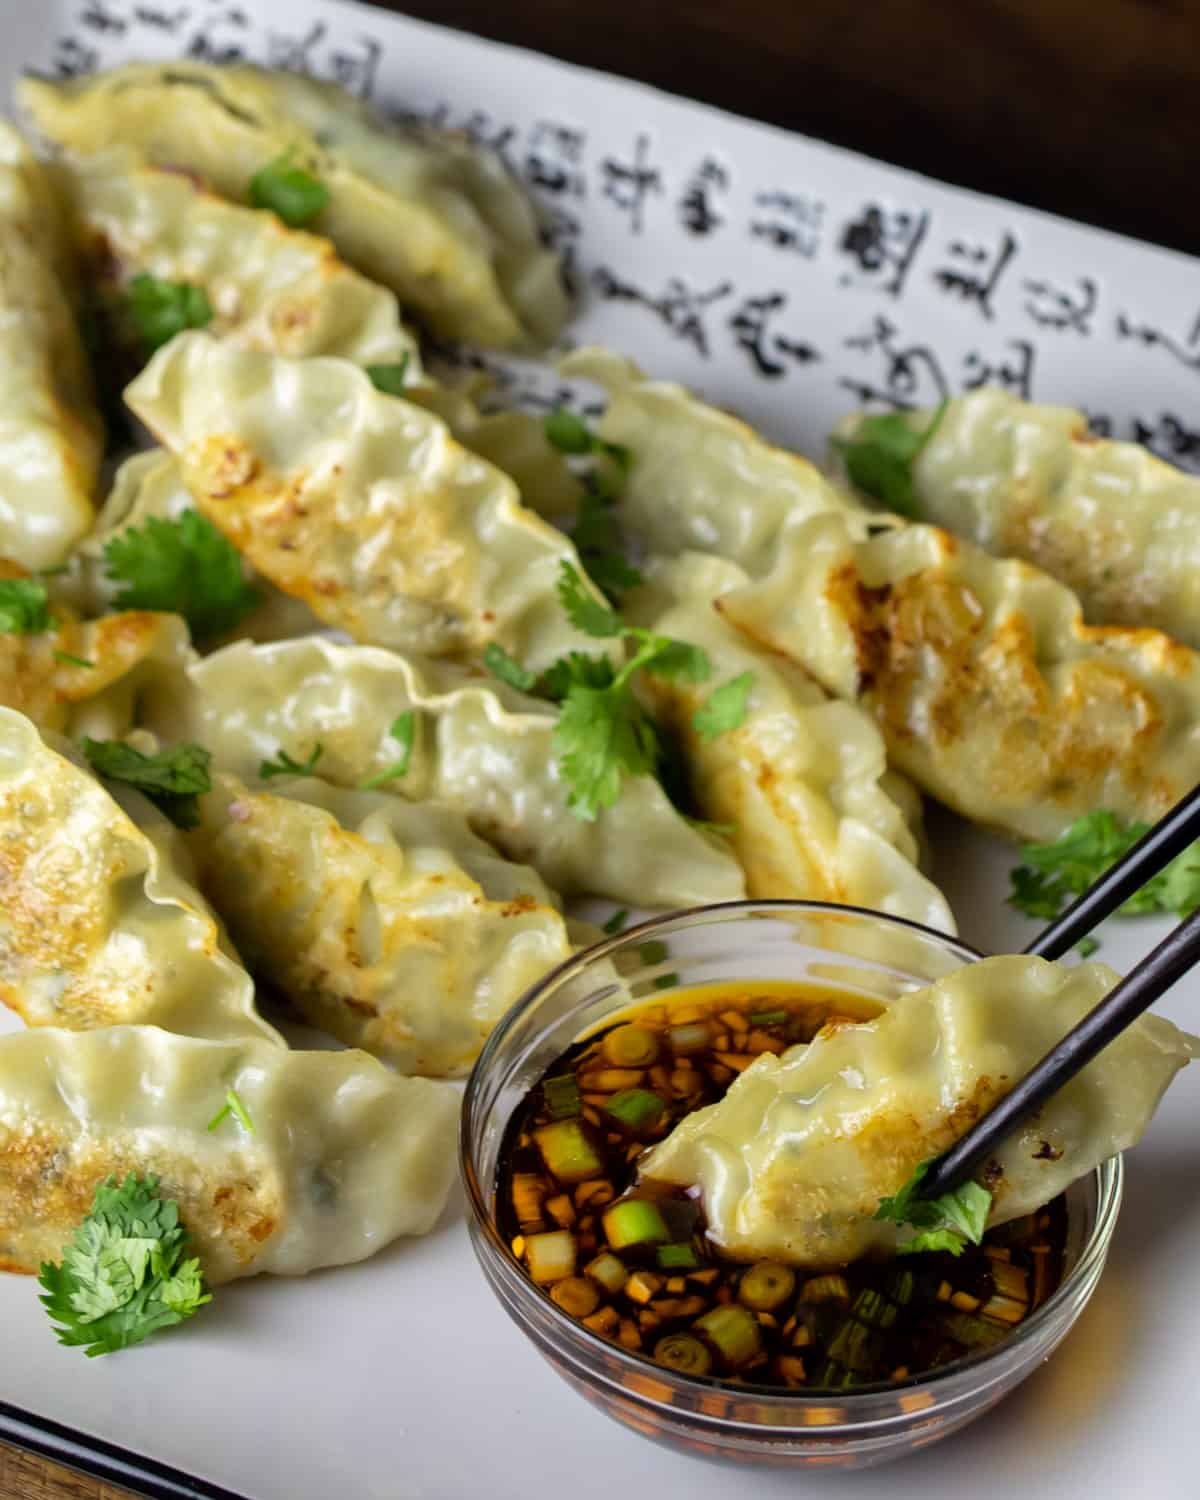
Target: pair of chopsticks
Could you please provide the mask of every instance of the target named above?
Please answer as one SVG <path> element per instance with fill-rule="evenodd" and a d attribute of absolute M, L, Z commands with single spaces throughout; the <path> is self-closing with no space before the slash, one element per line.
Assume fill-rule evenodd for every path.
<path fill-rule="evenodd" d="M 932 1199 L 957 1187 L 1020 1124 L 1168 990 L 1185 973 L 1200 960 L 1200 908 L 1185 919 L 1157 946 L 990 1111 L 934 1163 L 920 1184 L 919 1197 Z M 1200 786 L 1171 811 L 1023 951 L 1049 960 L 1061 957 L 1200 836 Z"/>

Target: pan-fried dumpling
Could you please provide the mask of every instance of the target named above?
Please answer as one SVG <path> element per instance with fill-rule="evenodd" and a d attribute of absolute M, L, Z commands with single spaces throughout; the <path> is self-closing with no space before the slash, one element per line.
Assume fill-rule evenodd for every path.
<path fill-rule="evenodd" d="M 304 600 L 321 619 L 362 641 L 434 654 L 477 652 L 495 640 L 536 671 L 573 649 L 595 650 L 597 642 L 570 625 L 555 591 L 561 562 L 580 563 L 567 538 L 524 507 L 511 479 L 455 442 L 442 422 L 425 409 L 377 391 L 363 372 L 345 360 L 292 360 L 230 347 L 200 333 L 180 334 L 158 353 L 125 394 L 129 405 L 180 460 L 183 477 L 197 504 L 259 571 L 280 588 Z"/>
<path fill-rule="evenodd" d="M 0 554 L 33 570 L 56 566 L 91 523 L 103 438 L 74 313 L 58 272 L 66 262 L 61 227 L 43 171 L 14 129 L 0 120 Z"/>
<path fill-rule="evenodd" d="M 273 781 L 271 791 L 250 790 L 234 776 L 219 774 L 201 802 L 202 826 L 193 837 L 202 882 L 252 968 L 313 1024 L 384 1059 L 402 1072 L 447 1077 L 466 1074 L 492 1028 L 523 992 L 573 952 L 563 920 L 541 879 L 530 868 L 509 863 L 470 831 L 461 813 L 433 803 L 414 803 L 378 792 L 337 789 L 311 777 Z"/>
<path fill-rule="evenodd" d="M 191 880 L 190 860 L 175 830 L 137 792 L 114 786 L 111 793 L 73 759 L 74 752 L 61 741 L 52 749 L 22 715 L 0 708 L 0 875 L 4 896 L 0 909 L 0 1001 L 21 1015 L 29 1025 L 86 1029 L 143 1021 L 193 1036 L 280 1042 L 279 1034 L 255 1012 L 253 986 Z"/>
<path fill-rule="evenodd" d="M 250 209 L 215 196 L 186 174 L 150 166 L 129 150 L 115 149 L 89 156 L 74 156 L 61 164 L 56 179 L 65 196 L 80 255 L 102 296 L 119 311 L 130 281 L 139 274 L 203 289 L 213 314 L 208 330 L 243 347 L 263 349 L 297 358 L 324 354 L 343 357 L 365 366 L 405 363 L 407 380 L 420 378 L 419 356 L 414 338 L 403 328 L 394 296 L 341 263 L 327 239 L 289 228 L 271 211 Z"/>
<path fill-rule="evenodd" d="M 413 711 L 413 740 L 406 775 L 386 782 L 387 789 L 411 799 L 433 798 L 463 811 L 474 831 L 513 860 L 532 865 L 549 885 L 564 893 L 591 892 L 636 906 L 686 906 L 739 898 L 745 894 L 740 870 L 724 844 L 689 825 L 671 805 L 658 781 L 648 777 L 627 778 L 618 801 L 589 823 L 570 814 L 552 743 L 558 712 L 552 705 L 445 662 L 418 662 L 387 651 L 306 638 L 264 646 L 237 642 L 195 663 L 186 676 L 186 691 L 147 704 L 146 724 L 164 737 L 193 739 L 211 749 L 216 764 L 252 782 L 262 762 L 286 752 L 301 763 L 320 745 L 319 773 L 333 784 L 351 787 L 390 768 L 402 754 L 389 729 L 401 714 Z"/>
<path fill-rule="evenodd" d="M 1098 962 L 1066 967 L 1019 955 L 986 959 L 896 1000 L 872 1021 L 826 1028 L 811 1043 L 760 1057 L 736 1079 L 722 1100 L 685 1118 L 643 1162 L 645 1176 L 702 1190 L 710 1233 L 725 1252 L 739 1259 L 771 1258 L 817 1266 L 844 1264 L 873 1249 L 893 1248 L 898 1226 L 871 1219 L 882 1197 L 896 1194 L 920 1163 L 946 1150 L 978 1115 L 988 1110 L 1105 995 L 1118 976 Z M 1200 1042 L 1158 1016 L 1144 1016 L 1120 1035 L 1008 1139 L 982 1172 L 993 1193 L 990 1223 L 1001 1223 L 1037 1209 L 1112 1155 L 1137 1144 L 1174 1073 L 1200 1051 Z"/>
<path fill-rule="evenodd" d="M 627 447 L 631 460 L 618 503 L 621 519 L 654 553 L 668 557 L 687 550 L 715 554 L 738 564 L 754 577 L 768 566 L 780 531 L 815 514 L 833 511 L 859 517 L 864 527 L 870 515 L 832 485 L 813 464 L 797 454 L 772 446 L 742 421 L 697 399 L 681 385 L 647 379 L 630 360 L 592 347 L 567 356 L 559 365 L 565 375 L 592 380 L 606 389 L 609 403 L 595 431 L 601 439 Z"/>
<path fill-rule="evenodd" d="M 902 806 L 890 794 L 897 778 L 887 771 L 884 742 L 871 719 L 854 705 L 832 701 L 808 675 L 777 654 L 761 651 L 722 618 L 712 604 L 716 596 L 746 583 L 746 574 L 735 564 L 691 552 L 672 562 L 646 565 L 649 582 L 644 605 L 628 599 L 625 614 L 664 634 L 705 648 L 713 667 L 712 678 L 703 685 L 648 675 L 644 688 L 658 721 L 667 724 L 682 746 L 692 792 L 704 819 L 731 826 L 730 840 L 745 873 L 749 896 L 819 900 L 875 908 L 953 933 L 954 921 L 943 895 L 918 870 L 919 842 Z M 696 729 L 692 718 L 724 685 L 750 674 L 743 721 L 710 739 Z M 666 597 L 665 609 L 653 603 Z"/>
<path fill-rule="evenodd" d="M 914 515 L 963 536 L 996 555 L 1021 557 L 1061 580 L 1078 594 L 1090 623 L 1152 626 L 1200 648 L 1200 478 L 1177 470 L 1137 444 L 1099 439 L 1089 432 L 1085 414 L 1069 408 L 1030 404 L 1003 390 L 984 388 L 950 401 L 912 467 Z M 838 424 L 837 437 L 853 440 L 863 417 Z M 916 431 L 927 430 L 935 414 L 921 411 L 910 418 Z"/>
<path fill-rule="evenodd" d="M 1020 560 L 998 560 L 934 527 L 911 524 L 859 542 L 840 516 L 815 517 L 781 538 L 773 568 L 751 585 L 720 597 L 719 610 L 751 638 L 805 666 L 834 696 L 861 704 L 878 720 L 893 763 L 922 787 L 970 819 L 1030 840 L 1050 840 L 1091 811 L 1105 808 L 1124 820 L 1154 822 L 1200 781 L 1200 657 L 1157 631 L 1083 625 L 1077 599 L 1064 586 Z"/>
<path fill-rule="evenodd" d="M 425 1234 L 438 1219 L 454 1176 L 459 1094 L 450 1084 L 399 1077 L 361 1051 L 294 1051 L 253 1041 L 223 1042 L 178 1036 L 151 1026 L 116 1026 L 92 1033 L 43 1028 L 0 1037 L 0 1269 L 34 1274 L 43 1261 L 56 1259 L 91 1206 L 94 1188 L 109 1175 L 157 1174 L 162 1194 L 176 1201 L 204 1273 L 212 1284 L 264 1272 L 291 1275 L 365 1259 L 401 1235 Z M 210 1130 L 233 1090 L 254 1131 L 247 1133 L 232 1113 Z"/>
<path fill-rule="evenodd" d="M 319 180 L 330 196 L 312 226 L 333 240 L 344 257 L 374 280 L 388 286 L 439 335 L 499 347 L 554 337 L 568 311 L 556 257 L 542 246 L 533 208 L 497 157 L 455 133 L 382 124 L 355 98 L 335 86 L 289 73 L 173 60 L 168 64 L 138 63 L 65 83 L 28 79 L 18 87 L 19 100 L 44 135 L 72 151 L 93 151 L 115 143 L 134 147 L 158 164 L 197 172 L 225 196 L 245 203 L 253 176 L 282 157 Z"/>
<path fill-rule="evenodd" d="M 56 604 L 46 612 L 51 628 L 30 633 L 0 632 L 0 705 L 23 712 L 42 729 L 75 735 L 87 733 L 99 738 L 124 734 L 134 723 L 137 699 L 152 681 L 160 681 L 182 671 L 192 655 L 186 624 L 176 615 L 146 611 L 126 611 L 83 622 L 67 606 Z M 23 577 L 21 570 L 0 563 L 0 575 Z"/>
<path fill-rule="evenodd" d="M 178 459 L 164 449 L 152 449 L 129 456 L 117 469 L 109 495 L 96 518 L 95 526 L 71 554 L 64 572 L 47 581 L 54 599 L 92 617 L 112 608 L 124 585 L 109 574 L 105 553 L 108 544 L 132 529 L 144 529 L 149 519 L 175 521 L 196 506 L 180 474 Z M 267 642 L 304 634 L 320 628 L 320 623 L 302 601 L 284 593 L 258 576 L 248 577 L 261 602 L 236 624 L 234 635 Z M 206 638 L 205 647 L 220 643 Z"/>

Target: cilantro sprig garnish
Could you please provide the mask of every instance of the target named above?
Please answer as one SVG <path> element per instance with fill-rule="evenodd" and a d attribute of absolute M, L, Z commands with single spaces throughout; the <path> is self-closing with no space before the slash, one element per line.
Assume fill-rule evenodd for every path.
<path fill-rule="evenodd" d="M 43 582 L 30 578 L 8 578 L 0 581 L 0 633 L 31 634 L 43 633 L 54 628 L 48 605 L 48 590 Z"/>
<path fill-rule="evenodd" d="M 1149 825 L 1139 822 L 1123 823 L 1107 810 L 1097 810 L 1076 821 L 1051 843 L 1025 845 L 1021 852 L 1024 863 L 1011 871 L 1010 905 L 1038 920 L 1049 921 L 1115 863 L 1149 830 Z M 1120 907 L 1119 913 L 1131 915 L 1164 912 L 1185 916 L 1200 907 L 1200 843 L 1183 851 Z"/>
<path fill-rule="evenodd" d="M 985 1230 L 993 1195 L 978 1183 L 967 1181 L 949 1193 L 927 1201 L 918 1197 L 920 1185 L 934 1163 L 935 1157 L 920 1164 L 896 1195 L 882 1198 L 872 1218 L 911 1226 L 919 1232 L 896 1247 L 898 1254 L 931 1251 L 947 1251 L 956 1256 L 961 1254 L 967 1243 L 980 1244 Z"/>
<path fill-rule="evenodd" d="M 38 1280 L 45 1293 L 39 1299 L 47 1310 L 62 1345 L 83 1346 L 90 1358 L 136 1345 L 160 1330 L 180 1324 L 210 1301 L 196 1258 L 184 1258 L 189 1238 L 180 1221 L 178 1204 L 158 1194 L 158 1180 L 153 1174 L 140 1179 L 131 1173 L 119 1187 L 114 1176 L 97 1185 L 91 1210 L 65 1248 L 61 1264 L 43 1263 Z"/>
<path fill-rule="evenodd" d="M 215 314 L 204 288 L 190 283 L 165 281 L 143 273 L 132 278 L 126 290 L 125 298 L 129 316 L 141 339 L 149 351 L 153 352 L 186 329 L 206 327 Z"/>
<path fill-rule="evenodd" d="M 365 367 L 365 372 L 377 390 L 385 394 L 399 397 L 404 394 L 410 358 L 406 352 L 399 361 L 394 363 L 371 364 Z"/>
<path fill-rule="evenodd" d="M 260 601 L 257 591 L 246 582 L 239 553 L 221 532 L 196 509 L 189 509 L 173 520 L 149 516 L 141 527 L 131 526 L 105 544 L 104 553 L 109 577 L 123 585 L 113 601 L 116 608 L 166 611 L 183 615 L 197 641 L 231 630 Z"/>
<path fill-rule="evenodd" d="M 642 575 L 623 555 L 620 527 L 613 507 L 632 459 L 627 447 L 598 438 L 576 414 L 559 407 L 544 417 L 543 430 L 548 441 L 566 456 L 587 461 L 578 472 L 583 486 L 579 509 L 570 536 L 590 577 L 611 600 L 618 600 L 622 593 L 642 582 Z"/>
<path fill-rule="evenodd" d="M 290 228 L 302 228 L 311 222 L 327 204 L 330 196 L 328 188 L 315 176 L 293 163 L 291 151 L 286 151 L 257 172 L 250 180 L 250 201 L 256 207 L 271 210 Z"/>
<path fill-rule="evenodd" d="M 360 782 L 360 789 L 366 790 L 375 789 L 393 780 L 404 777 L 408 771 L 414 746 L 416 722 L 415 712 L 410 709 L 400 714 L 391 724 L 388 731 L 391 738 L 399 744 L 401 752 L 398 758 L 384 769 Z"/>
<path fill-rule="evenodd" d="M 134 787 L 144 795 L 176 826 L 182 829 L 195 828 L 199 822 L 198 797 L 212 789 L 209 771 L 210 753 L 198 744 L 185 743 L 148 756 L 124 741 L 83 738 L 82 749 L 92 768 L 99 776 Z"/>
<path fill-rule="evenodd" d="M 260 762 L 259 777 L 263 780 L 270 780 L 278 776 L 311 776 L 323 753 L 323 745 L 317 742 L 304 762 L 296 761 L 286 750 L 280 749 L 276 761 L 266 760 Z"/>
<path fill-rule="evenodd" d="M 746 671 L 718 686 L 693 714 L 692 724 L 703 741 L 709 742 L 726 732 L 739 728 L 746 719 L 749 695 L 753 687 L 754 673 Z"/>
<path fill-rule="evenodd" d="M 916 517 L 919 509 L 913 486 L 913 465 L 940 425 L 948 403 L 943 399 L 922 431 L 912 428 L 907 413 L 897 412 L 865 417 L 850 438 L 833 437 L 830 444 L 841 454 L 849 478 L 856 488 L 882 501 L 893 511 L 910 518 Z"/>

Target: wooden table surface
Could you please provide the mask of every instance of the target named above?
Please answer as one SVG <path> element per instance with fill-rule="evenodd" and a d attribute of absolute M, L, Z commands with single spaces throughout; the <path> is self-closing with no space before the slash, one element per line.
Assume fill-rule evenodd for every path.
<path fill-rule="evenodd" d="M 1194 252 L 1200 239 L 1194 165 L 1200 153 L 1200 8 L 1183 0 L 1004 0 L 882 0 L 854 7 L 841 0 L 664 0 L 641 10 L 567 0 L 387 0 L 383 6 L 629 76 L 956 182 Z M 0 1445 L 0 1500 L 121 1500 L 122 1492 Z"/>

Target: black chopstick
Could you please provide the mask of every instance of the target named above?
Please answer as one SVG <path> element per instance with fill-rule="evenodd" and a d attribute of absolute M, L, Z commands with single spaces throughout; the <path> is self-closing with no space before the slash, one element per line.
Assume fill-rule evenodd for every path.
<path fill-rule="evenodd" d="M 1064 956 L 1087 934 L 1200 836 L 1200 789 L 1199 785 L 1152 828 L 1114 865 L 1022 951 L 1052 960 Z"/>
<path fill-rule="evenodd" d="M 935 1198 L 959 1185 L 1012 1131 L 1200 960 L 1200 908 L 1185 919 L 1158 945 L 990 1111 L 932 1166 L 920 1184 L 919 1197 Z"/>

